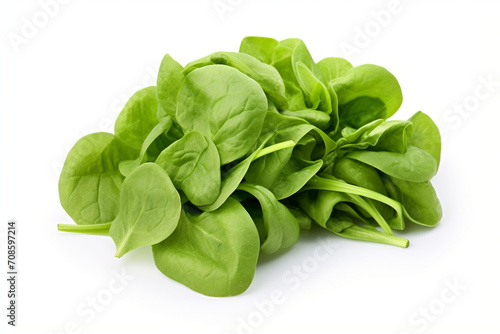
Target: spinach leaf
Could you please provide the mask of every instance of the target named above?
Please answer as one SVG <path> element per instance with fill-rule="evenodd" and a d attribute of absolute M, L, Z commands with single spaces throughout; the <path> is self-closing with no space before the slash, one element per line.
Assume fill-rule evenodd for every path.
<path fill-rule="evenodd" d="M 323 164 L 323 160 L 310 161 L 295 157 L 292 156 L 281 172 L 276 180 L 269 189 L 276 197 L 278 199 L 283 199 L 291 196 L 299 191 L 321 168 Z"/>
<path fill-rule="evenodd" d="M 236 200 L 229 198 L 223 205 L 213 212 L 199 212 L 184 205 L 178 227 L 171 236 L 162 242 L 153 246 L 154 261 L 159 270 L 168 277 L 185 285 L 193 290 L 208 296 L 230 296 L 240 294 L 247 289 L 253 278 L 259 253 L 259 238 L 257 230 L 250 216 Z"/>
<path fill-rule="evenodd" d="M 325 85 L 332 83 L 336 79 L 342 76 L 349 70 L 353 67 L 351 63 L 343 58 L 331 57 L 327 57 L 318 62 L 317 66 L 322 73 L 324 78 Z"/>
<path fill-rule="evenodd" d="M 221 160 L 221 164 L 226 164 L 244 156 L 254 144 L 259 137 L 267 110 L 267 99 L 260 86 L 254 81 L 235 69 L 227 66 L 213 65 L 197 69 L 188 74 L 182 84 L 178 94 L 177 120 L 185 132 L 196 130 L 211 138 L 217 147 Z"/>
<path fill-rule="evenodd" d="M 306 105 L 311 109 L 319 110 L 323 111 L 328 114 L 332 111 L 331 99 L 327 89 L 323 84 L 312 72 L 305 64 L 299 61 L 296 65 L 296 69 L 297 79 L 299 84 L 301 88 L 304 93 Z"/>
<path fill-rule="evenodd" d="M 305 109 L 303 110 L 286 110 L 281 112 L 282 115 L 300 118 L 322 130 L 326 130 L 329 126 L 331 121 L 330 115 L 324 112 L 319 110 L 309 109 Z"/>
<path fill-rule="evenodd" d="M 168 54 L 163 57 L 163 59 L 160 66 L 157 81 L 157 97 L 160 108 L 157 109 L 157 119 L 160 120 L 164 117 L 169 116 L 175 121 L 176 119 L 177 95 L 182 82 L 184 78 L 183 67 L 178 63 Z"/>
<path fill-rule="evenodd" d="M 299 235 L 299 225 L 293 214 L 288 210 L 286 206 L 279 202 L 273 194 L 273 193 L 264 187 L 247 183 L 243 183 L 239 185 L 238 189 L 249 193 L 259 201 L 263 219 L 262 220 L 263 226 L 261 229 L 265 231 L 263 237 L 261 237 L 261 254 L 271 254 L 277 252 L 278 250 L 290 247 L 298 241 Z"/>
<path fill-rule="evenodd" d="M 146 153 L 155 140 L 165 132 L 168 132 L 172 124 L 172 120 L 170 116 L 168 116 L 161 119 L 158 124 L 154 127 L 144 141 L 142 145 L 139 157 L 133 160 L 129 160 L 120 162 L 119 167 L 120 171 L 122 175 L 127 176 L 137 167 L 146 160 Z"/>
<path fill-rule="evenodd" d="M 363 163 L 347 158 L 342 158 L 337 160 L 333 165 L 332 171 L 332 175 L 347 182 L 347 183 L 362 187 L 376 192 L 385 196 L 387 196 L 386 188 L 376 169 Z M 394 214 L 390 207 L 375 200 L 373 203 L 375 207 L 381 214 L 384 218 L 388 219 Z"/>
<path fill-rule="evenodd" d="M 279 150 L 283 150 L 293 146 L 294 143 L 291 141 L 280 143 L 265 148 L 263 148 L 267 141 L 266 139 L 261 145 L 261 146 L 245 159 L 234 166 L 226 172 L 221 175 L 221 188 L 217 198 L 211 205 L 200 206 L 200 209 L 206 211 L 211 211 L 215 210 L 221 206 L 237 188 L 247 174 L 247 172 L 253 161 Z"/>
<path fill-rule="evenodd" d="M 409 121 L 413 124 L 414 131 L 410 139 L 409 145 L 419 148 L 427 152 L 432 156 L 433 156 L 437 163 L 436 172 L 440 162 L 441 146 L 441 139 L 440 135 L 439 130 L 436 125 L 429 116 L 424 113 L 420 111 L 410 117 Z"/>
<path fill-rule="evenodd" d="M 153 128 L 158 124 L 157 114 L 158 106 L 158 102 L 156 96 L 156 87 L 152 86 L 140 90 L 137 92 L 129 99 L 117 118 L 114 128 L 115 135 L 119 138 L 126 144 L 135 150 L 139 153 L 142 147 L 144 141 L 150 133 Z"/>
<path fill-rule="evenodd" d="M 434 226 L 439 222 L 442 217 L 442 210 L 440 202 L 432 185 L 429 181 L 423 182 L 412 182 L 390 177 L 385 177 L 384 180 L 387 188 L 392 188 L 391 197 L 392 197 L 401 202 L 405 210 L 404 214 L 407 221 L 426 226 Z"/>
<path fill-rule="evenodd" d="M 219 195 L 221 185 L 220 164 L 220 159 L 217 149 L 212 141 L 200 132 L 192 131 L 165 149 L 159 156 L 156 161 L 157 164 L 166 170 L 176 188 L 181 189 L 191 203 L 199 206 L 208 205 L 214 202 Z"/>
<path fill-rule="evenodd" d="M 217 64 L 230 66 L 238 70 L 258 83 L 266 94 L 271 102 L 280 110 L 284 110 L 288 107 L 288 102 L 285 95 L 285 88 L 283 80 L 275 68 L 260 61 L 252 56 L 243 53 L 229 52 L 217 52 L 188 64 L 184 71 L 185 75 L 200 67 Z"/>
<path fill-rule="evenodd" d="M 158 243 L 166 239 L 175 229 L 179 220 L 181 205 L 179 196 L 166 172 L 159 166 L 153 163 L 146 163 L 136 168 L 125 180 L 122 187 L 120 197 L 120 211 L 111 226 L 109 232 L 117 247 L 116 256 L 120 257 L 132 250 L 139 247 Z"/>
<path fill-rule="evenodd" d="M 342 76 L 337 78 L 332 84 L 332 88 L 336 93 L 338 97 L 340 124 L 358 128 L 368 123 L 377 119 L 386 119 L 393 115 L 398 109 L 402 102 L 402 96 L 401 89 L 397 80 L 392 74 L 382 67 L 374 65 L 360 65 L 349 70 Z"/>
<path fill-rule="evenodd" d="M 391 176 L 405 180 L 415 182 L 424 182 L 429 180 L 435 175 L 437 168 L 437 164 L 435 159 L 430 154 L 423 150 L 410 145 L 405 153 L 400 153 L 380 151 L 379 152 L 371 151 L 355 151 L 346 155 L 346 157 L 362 162 L 375 168 Z"/>
<path fill-rule="evenodd" d="M 262 62 L 266 64 L 272 64 L 273 58 L 274 49 L 278 46 L 279 42 L 273 38 L 248 36 L 243 39 L 240 45 L 239 52 L 247 54 L 252 56 L 256 58 Z"/>
<path fill-rule="evenodd" d="M 405 228 L 403 217 L 404 207 L 397 201 L 388 197 L 368 189 L 353 185 L 351 185 L 337 179 L 333 176 L 326 174 L 322 174 L 323 177 L 315 176 L 309 180 L 303 190 L 311 190 L 309 189 L 334 191 L 342 193 L 361 196 L 374 200 L 376 200 L 393 208 L 396 214 L 389 222 L 389 227 L 400 230 Z M 376 209 L 370 207 L 371 203 L 366 202 L 367 207 L 360 201 L 358 201 L 363 208 L 371 214 L 380 215 Z M 381 224 L 383 225 L 383 219 L 379 218 Z"/>
<path fill-rule="evenodd" d="M 82 225 L 108 223 L 114 220 L 118 212 L 120 191 L 124 177 L 119 173 L 119 165 L 120 161 L 131 159 L 135 156 L 135 151 L 124 143 L 116 136 L 108 133 L 101 132 L 88 135 L 82 138 L 73 146 L 66 159 L 59 180 L 59 194 L 61 205 L 75 222 Z"/>
<path fill-rule="evenodd" d="M 317 133 L 324 142 L 324 148 L 320 158 L 326 158 L 327 155 L 335 149 L 335 143 L 328 136 L 314 126 L 301 119 L 285 116 L 275 112 L 269 112 L 266 117 L 265 123 L 260 138 L 270 137 L 268 141 L 268 145 L 280 142 L 291 140 L 296 143 L 309 133 L 313 132 Z M 251 166 L 246 176 L 247 181 L 254 184 L 258 184 L 271 189 L 278 180 L 292 157 L 293 149 L 289 148 L 272 153 L 257 161 Z M 278 194 L 280 198 L 284 198 L 285 194 Z M 282 186 L 276 185 L 276 189 Z M 292 165 L 289 169 L 294 169 Z"/>

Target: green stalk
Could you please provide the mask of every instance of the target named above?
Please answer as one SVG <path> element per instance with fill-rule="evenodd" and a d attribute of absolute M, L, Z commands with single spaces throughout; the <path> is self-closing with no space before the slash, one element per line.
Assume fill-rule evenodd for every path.
<path fill-rule="evenodd" d="M 361 207 L 371 215 L 379 225 L 388 235 L 392 235 L 393 234 L 391 229 L 389 225 L 388 225 L 386 221 L 379 212 L 374 206 L 372 202 L 366 201 L 361 197 L 356 195 L 350 195 L 352 199 L 355 204 Z"/>
<path fill-rule="evenodd" d="M 111 226 L 111 223 L 107 223 L 103 224 L 82 225 L 66 224 L 58 224 L 58 230 L 61 231 L 66 232 L 86 234 L 93 235 L 98 235 L 109 236 L 109 230 Z"/>
<path fill-rule="evenodd" d="M 407 248 L 409 245 L 409 240 L 382 232 L 371 226 L 365 226 L 361 227 L 357 225 L 352 226 L 347 228 L 340 232 L 333 232 L 338 235 L 346 238 L 358 240 L 374 242 L 392 245 L 404 248 Z"/>
<path fill-rule="evenodd" d="M 315 176 L 310 179 L 304 188 L 304 190 L 310 189 L 323 190 L 329 190 L 362 196 L 376 200 L 380 202 L 388 205 L 394 209 L 400 218 L 400 222 L 398 226 L 393 228 L 404 229 L 404 223 L 402 219 L 403 215 L 403 209 L 402 205 L 398 202 L 388 197 L 368 189 L 360 187 L 336 180 L 318 177 L 319 176 Z"/>
<path fill-rule="evenodd" d="M 295 142 L 291 140 L 283 142 L 279 143 L 278 143 L 262 149 L 254 158 L 253 161 L 257 160 L 261 157 L 276 151 L 295 146 Z"/>

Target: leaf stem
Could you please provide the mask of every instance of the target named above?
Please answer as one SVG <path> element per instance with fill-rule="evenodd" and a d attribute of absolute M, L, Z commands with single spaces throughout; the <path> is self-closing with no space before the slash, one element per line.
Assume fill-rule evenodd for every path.
<path fill-rule="evenodd" d="M 276 151 L 295 146 L 295 142 L 291 140 L 290 140 L 288 141 L 287 141 L 272 145 L 268 147 L 264 148 L 254 157 L 254 161 L 260 158 L 261 157 Z"/>
<path fill-rule="evenodd" d="M 392 245 L 404 248 L 407 248 L 409 245 L 409 240 L 382 232 L 371 226 L 364 226 L 362 227 L 355 225 L 347 228 L 340 232 L 333 232 L 338 235 L 346 238 L 380 243 Z"/>
<path fill-rule="evenodd" d="M 111 226 L 111 223 L 106 223 L 102 224 L 83 225 L 65 224 L 58 224 L 57 226 L 59 231 L 75 233 L 87 234 L 92 235 L 100 235 L 109 236 L 109 230 Z"/>

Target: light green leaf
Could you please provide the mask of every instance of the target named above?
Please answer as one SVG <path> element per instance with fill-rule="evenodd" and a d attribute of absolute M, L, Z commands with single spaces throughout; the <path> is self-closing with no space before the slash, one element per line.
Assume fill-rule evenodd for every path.
<path fill-rule="evenodd" d="M 179 195 L 167 174 L 161 167 L 153 163 L 146 163 L 136 168 L 123 182 L 120 198 L 120 210 L 108 233 L 114 241 L 117 249 L 116 256 L 120 257 L 132 250 L 139 247 L 158 243 L 166 239 L 175 229 L 179 220 L 181 205 Z"/>
<path fill-rule="evenodd" d="M 154 261 L 159 270 L 168 277 L 185 285 L 195 291 L 208 296 L 231 296 L 240 294 L 246 290 L 253 279 L 259 253 L 259 238 L 257 230 L 250 216 L 236 200 L 229 198 L 217 211 L 201 213 L 187 207 L 182 210 L 178 228 L 169 238 L 153 247 Z"/>
<path fill-rule="evenodd" d="M 262 215 L 263 230 L 265 231 L 265 235 L 261 239 L 261 253 L 266 254 L 271 254 L 277 252 L 278 250 L 290 247 L 298 241 L 299 235 L 299 226 L 293 214 L 288 210 L 286 206 L 279 202 L 273 194 L 267 189 L 261 186 L 247 183 L 243 183 L 239 185 L 238 189 L 249 193 L 256 198 L 259 202 Z"/>
<path fill-rule="evenodd" d="M 95 224 L 108 223 L 114 220 L 118 212 L 120 191 L 124 177 L 120 174 L 118 165 L 121 161 L 130 159 L 134 157 L 135 151 L 126 145 L 118 138 L 112 134 L 101 132 L 88 135 L 80 139 L 73 147 L 67 157 L 62 170 L 59 182 L 59 193 L 61 205 L 77 224 Z"/>
<path fill-rule="evenodd" d="M 211 138 L 217 147 L 221 160 L 221 164 L 226 164 L 244 156 L 255 143 L 260 134 L 267 110 L 267 99 L 260 86 L 254 81 L 235 69 L 227 66 L 219 65 L 213 65 L 200 68 L 193 71 L 187 75 L 180 89 L 178 97 L 177 120 L 185 132 L 198 131 Z"/>
<path fill-rule="evenodd" d="M 158 123 L 157 115 L 158 103 L 156 96 L 156 87 L 152 86 L 137 91 L 128 101 L 116 120 L 114 128 L 115 135 L 128 145 L 134 149 L 139 153 L 143 143 L 152 130 Z"/>
<path fill-rule="evenodd" d="M 220 159 L 217 149 L 212 141 L 201 133 L 196 131 L 192 131 L 165 149 L 159 156 L 155 163 L 165 169 L 176 187 L 182 190 L 192 204 L 199 206 L 208 205 L 214 202 L 219 195 L 221 185 L 220 164 Z"/>
<path fill-rule="evenodd" d="M 346 157 L 360 161 L 374 167 L 379 170 L 391 176 L 405 180 L 415 182 L 424 182 L 429 180 L 435 175 L 437 168 L 437 164 L 435 159 L 430 154 L 423 150 L 410 145 L 405 153 L 400 153 L 380 151 L 379 152 L 371 151 L 355 151 L 346 155 Z"/>

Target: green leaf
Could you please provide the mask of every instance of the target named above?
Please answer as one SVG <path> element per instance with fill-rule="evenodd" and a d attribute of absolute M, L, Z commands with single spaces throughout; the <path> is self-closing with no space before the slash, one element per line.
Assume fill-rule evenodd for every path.
<path fill-rule="evenodd" d="M 405 216 L 408 220 L 420 225 L 429 226 L 435 226 L 442 219 L 442 210 L 440 202 L 432 185 L 429 181 L 423 182 L 411 182 L 394 178 L 390 178 L 393 184 L 397 187 L 399 200 L 405 208 Z"/>
<path fill-rule="evenodd" d="M 382 67 L 368 64 L 355 67 L 349 70 L 342 76 L 338 78 L 331 84 L 338 97 L 340 124 L 358 128 L 368 123 L 377 119 L 386 119 L 393 115 L 399 108 L 402 103 L 402 93 L 398 82 L 392 74 Z"/>
<path fill-rule="evenodd" d="M 376 169 L 358 161 L 347 158 L 340 158 L 333 163 L 332 175 L 339 179 L 343 180 L 350 184 L 356 185 L 374 191 L 383 195 L 387 196 L 386 188 Z M 393 214 L 392 209 L 386 205 L 376 201 L 373 204 L 385 219 L 389 219 Z"/>
<path fill-rule="evenodd" d="M 395 210 L 396 214 L 389 223 L 391 228 L 402 230 L 405 226 L 403 218 L 403 206 L 397 201 L 388 197 L 368 189 L 353 185 L 348 184 L 335 178 L 334 176 L 326 174 L 321 174 L 322 177 L 314 176 L 302 190 L 325 190 L 354 195 L 362 196 L 374 200 L 376 200 L 389 206 Z M 363 207 L 367 212 L 371 214 L 374 219 L 379 219 L 378 224 L 384 225 L 384 219 L 373 206 L 372 202 L 361 201 L 357 198 L 351 196 L 352 201 L 357 205 Z"/>
<path fill-rule="evenodd" d="M 229 198 L 217 211 L 200 213 L 186 207 L 182 211 L 178 227 L 170 237 L 162 242 L 153 246 L 154 261 L 159 270 L 168 277 L 185 285 L 195 291 L 208 296 L 231 296 L 240 294 L 246 290 L 253 279 L 259 253 L 259 238 L 257 230 L 250 216 L 236 200 Z"/>
<path fill-rule="evenodd" d="M 116 256 L 119 257 L 136 248 L 161 242 L 171 235 L 178 223 L 181 209 L 180 197 L 167 174 L 161 167 L 153 163 L 146 163 L 135 169 L 124 181 L 120 197 L 120 210 L 110 229 L 109 233 L 117 246 Z"/>
<path fill-rule="evenodd" d="M 327 57 L 318 62 L 317 66 L 322 73 L 324 78 L 324 84 L 326 85 L 330 83 L 336 79 L 344 75 L 349 70 L 353 67 L 351 63 L 343 58 L 331 57 Z"/>
<path fill-rule="evenodd" d="M 196 130 L 211 138 L 217 147 L 221 160 L 221 164 L 226 164 L 244 156 L 255 143 L 260 134 L 267 110 L 267 99 L 260 86 L 254 81 L 235 69 L 227 66 L 215 65 L 198 68 L 187 75 L 179 91 L 177 111 L 177 120 L 185 132 Z"/>
<path fill-rule="evenodd" d="M 299 225 L 293 214 L 288 210 L 286 206 L 279 202 L 273 194 L 267 189 L 261 186 L 247 183 L 243 183 L 239 185 L 238 189 L 249 193 L 259 201 L 263 219 L 263 228 L 265 234 L 261 241 L 261 253 L 266 254 L 271 254 L 277 252 L 278 250 L 290 247 L 298 241 L 299 235 Z"/>
<path fill-rule="evenodd" d="M 234 52 L 217 52 L 188 64 L 184 71 L 185 76 L 197 68 L 216 64 L 229 66 L 238 70 L 258 83 L 269 98 L 279 110 L 285 110 L 288 106 L 288 102 L 285 95 L 285 87 L 282 79 L 277 70 L 273 67 L 260 61 L 252 56 L 247 54 Z"/>
<path fill-rule="evenodd" d="M 276 151 L 286 149 L 290 146 L 290 142 L 279 143 L 269 147 L 263 148 L 267 141 L 264 141 L 259 148 L 244 160 L 234 166 L 226 172 L 222 173 L 221 189 L 217 199 L 212 204 L 204 206 L 200 206 L 200 209 L 206 211 L 212 211 L 220 207 L 236 189 L 246 175 L 249 168 L 253 161 Z"/>
<path fill-rule="evenodd" d="M 429 180 L 435 175 L 437 168 L 437 164 L 435 159 L 430 154 L 423 150 L 410 145 L 405 153 L 400 153 L 380 151 L 379 152 L 369 151 L 355 151 L 346 155 L 346 157 L 360 161 L 373 167 L 391 176 L 405 180 L 415 182 L 424 182 Z"/>
<path fill-rule="evenodd" d="M 159 120 L 164 117 L 169 116 L 175 121 L 176 119 L 177 95 L 182 82 L 184 78 L 183 67 L 168 54 L 164 56 L 164 57 L 161 63 L 157 79 L 157 97 L 160 108 L 157 111 L 157 119 Z"/>
<path fill-rule="evenodd" d="M 335 147 L 335 143 L 323 132 L 314 126 L 301 119 L 286 116 L 273 112 L 269 112 L 266 117 L 265 123 L 259 141 L 263 138 L 270 138 L 267 145 L 272 145 L 276 143 L 291 140 L 296 143 L 309 133 L 315 133 L 320 137 L 323 142 L 323 151 L 319 158 L 325 158 Z M 290 160 L 293 152 L 293 148 L 289 148 L 272 153 L 257 161 L 251 166 L 246 176 L 246 180 L 251 183 L 261 185 L 269 189 L 271 189 Z M 312 157 L 315 161 L 318 157 Z M 317 140 L 315 145 L 319 146 Z"/>
<path fill-rule="evenodd" d="M 323 111 L 328 114 L 330 114 L 332 110 L 331 99 L 327 89 L 319 79 L 315 77 L 311 70 L 303 63 L 299 61 L 296 65 L 296 69 L 297 77 L 299 84 L 303 92 L 304 92 L 306 104 L 309 108 Z"/>
<path fill-rule="evenodd" d="M 282 111 L 281 114 L 287 116 L 293 117 L 300 118 L 317 127 L 323 130 L 327 129 L 330 124 L 331 119 L 329 115 L 323 111 L 311 109 L 305 109 L 303 110 L 293 110 L 295 111 L 288 110 Z"/>
<path fill-rule="evenodd" d="M 158 106 L 158 102 L 156 98 L 156 87 L 152 86 L 138 91 L 129 99 L 117 118 L 114 128 L 115 135 L 128 145 L 139 153 L 142 147 L 144 141 L 150 133 L 153 128 L 158 124 L 157 114 Z"/>
<path fill-rule="evenodd" d="M 181 189 L 190 201 L 197 206 L 207 205 L 213 203 L 219 195 L 221 185 L 220 164 L 220 158 L 215 144 L 208 138 L 201 133 L 196 131 L 192 131 L 165 149 L 159 156 L 155 163 L 165 169 L 172 180 L 177 189 Z"/>
<path fill-rule="evenodd" d="M 413 126 L 411 122 L 407 121 L 384 121 L 371 130 L 362 132 L 358 138 L 353 142 L 345 144 L 341 147 L 345 150 L 363 150 L 365 149 L 375 151 L 384 151 L 400 153 L 405 153 L 409 142 L 413 132 Z"/>
<path fill-rule="evenodd" d="M 273 60 L 274 49 L 278 46 L 279 42 L 272 38 L 260 37 L 256 37 L 250 36 L 244 38 L 241 43 L 239 50 L 239 52 L 248 54 L 256 58 L 262 62 L 267 64 L 271 64 Z"/>
<path fill-rule="evenodd" d="M 409 145 L 417 147 L 427 152 L 432 156 L 433 156 L 437 163 L 437 167 L 439 167 L 441 150 L 441 139 L 438 127 L 436 125 L 430 117 L 423 112 L 419 111 L 412 116 L 409 120 L 413 125 L 414 130 L 410 140 Z"/>
<path fill-rule="evenodd" d="M 154 127 L 144 141 L 142 145 L 141 150 L 138 157 L 133 160 L 129 160 L 120 162 L 119 167 L 120 171 L 122 175 L 127 176 L 136 168 L 141 164 L 145 162 L 146 158 L 146 153 L 155 140 L 165 132 L 168 132 L 172 124 L 172 120 L 170 116 L 168 116 L 161 119 L 158 124 Z"/>
<path fill-rule="evenodd" d="M 82 225 L 108 223 L 114 220 L 118 212 L 120 191 L 124 177 L 120 174 L 118 165 L 121 161 L 130 159 L 134 157 L 134 150 L 126 145 L 117 137 L 112 134 L 101 132 L 87 135 L 79 140 L 73 147 L 67 157 L 62 170 L 59 182 L 59 193 L 61 205 L 75 222 Z"/>
<path fill-rule="evenodd" d="M 278 177 L 269 190 L 280 200 L 291 196 L 299 191 L 312 177 L 318 173 L 323 164 L 323 160 L 309 161 L 292 156 L 281 172 Z"/>

